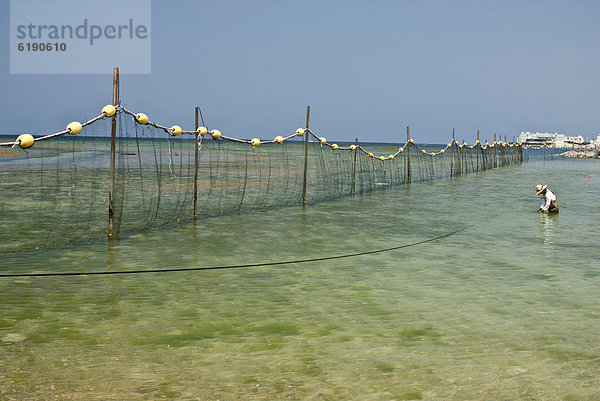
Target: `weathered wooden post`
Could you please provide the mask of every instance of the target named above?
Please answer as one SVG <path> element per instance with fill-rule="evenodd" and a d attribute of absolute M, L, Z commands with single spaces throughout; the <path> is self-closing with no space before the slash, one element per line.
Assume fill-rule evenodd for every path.
<path fill-rule="evenodd" d="M 193 212 L 193 216 L 195 222 L 197 213 L 197 198 L 198 190 L 197 186 L 198 176 L 199 143 L 199 134 L 198 130 L 199 126 L 199 108 L 197 105 L 195 108 L 195 161 L 194 184 L 194 191 Z"/>
<path fill-rule="evenodd" d="M 463 138 L 461 144 L 463 146 L 459 147 L 460 151 L 461 159 L 460 164 L 461 162 L 461 175 L 462 173 L 462 172 L 471 173 L 466 171 L 466 161 L 465 163 L 466 155 L 466 149 L 464 149 L 466 142 Z"/>
<path fill-rule="evenodd" d="M 406 130 L 407 136 L 406 153 L 407 166 L 406 169 L 406 181 L 407 183 L 411 183 L 411 176 L 410 155 L 410 141 L 409 128 L 407 125 Z"/>
<path fill-rule="evenodd" d="M 479 135 L 479 130 L 477 130 L 476 149 L 476 170 L 478 173 L 479 169 L 479 152 L 480 148 Z"/>
<path fill-rule="evenodd" d="M 305 136 L 304 159 L 303 185 L 302 194 L 302 204 L 306 203 L 307 176 L 308 155 L 309 129 L 310 107 L 308 104 L 306 114 L 306 129 L 304 134 Z"/>
<path fill-rule="evenodd" d="M 112 239 L 114 227 L 114 197 L 115 175 L 116 144 L 117 118 L 117 112 L 112 116 L 111 135 L 110 168 L 109 187 L 109 208 L 108 212 L 109 216 L 108 227 L 108 237 Z M 117 106 L 119 102 L 119 71 L 118 67 L 115 67 L 113 73 L 113 91 L 112 102 L 113 106 Z"/>
<path fill-rule="evenodd" d="M 494 133 L 494 167 L 498 167 L 499 166 L 497 150 L 496 141 L 496 133 Z M 499 139 L 501 140 L 501 135 Z"/>
<path fill-rule="evenodd" d="M 358 144 L 358 138 L 355 138 L 354 158 L 353 167 L 353 172 L 352 191 L 352 195 L 355 195 L 356 174 L 356 168 Z"/>
<path fill-rule="evenodd" d="M 452 132 L 451 149 L 451 160 L 450 173 L 450 177 L 452 178 L 454 174 L 454 150 L 455 134 L 455 130 L 454 127 Z"/>

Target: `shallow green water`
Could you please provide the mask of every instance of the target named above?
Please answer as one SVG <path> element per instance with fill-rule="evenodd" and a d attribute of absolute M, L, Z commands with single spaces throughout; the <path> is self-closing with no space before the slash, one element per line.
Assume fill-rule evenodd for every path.
<path fill-rule="evenodd" d="M 509 400 L 600 399 L 600 289 L 600 202 L 600 163 L 592 160 L 557 160 L 499 169 L 450 180 L 438 180 L 302 208 L 294 207 L 201 220 L 196 226 L 177 225 L 115 241 L 110 247 L 100 242 L 0 257 L 1 272 L 93 271 L 212 266 L 312 258 L 380 249 L 422 241 L 466 227 L 450 237 L 404 249 L 344 259 L 267 267 L 158 274 L 62 277 L 0 278 L 0 399 L 145 400 L 149 399 L 254 400 L 304 399 L 315 400 L 396 400 L 410 399 Z M 539 199 L 533 197 L 533 186 L 544 183 L 557 193 L 561 211 L 557 217 L 538 214 Z"/>

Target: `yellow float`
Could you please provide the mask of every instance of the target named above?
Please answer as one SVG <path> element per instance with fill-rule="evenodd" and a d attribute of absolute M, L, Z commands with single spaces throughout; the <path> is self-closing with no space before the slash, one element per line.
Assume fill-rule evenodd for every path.
<path fill-rule="evenodd" d="M 116 109 L 114 105 L 108 104 L 110 105 L 107 105 L 102 108 L 102 112 L 105 116 L 109 117 L 113 116 L 116 112 Z"/>
<path fill-rule="evenodd" d="M 181 134 L 182 133 L 182 129 L 181 127 L 177 125 L 173 125 L 170 129 L 171 133 L 173 136 L 177 136 Z"/>
<path fill-rule="evenodd" d="M 34 144 L 34 139 L 32 135 L 28 134 L 21 134 L 23 135 L 19 135 L 16 139 L 17 144 L 22 148 L 24 149 L 29 148 Z"/>
<path fill-rule="evenodd" d="M 82 124 L 76 121 L 73 121 L 67 125 L 66 129 L 70 135 L 76 135 L 81 132 L 82 128 Z"/>
<path fill-rule="evenodd" d="M 135 119 L 139 124 L 143 125 L 147 124 L 149 120 L 147 115 L 143 113 L 138 113 L 137 115 L 136 113 Z"/>

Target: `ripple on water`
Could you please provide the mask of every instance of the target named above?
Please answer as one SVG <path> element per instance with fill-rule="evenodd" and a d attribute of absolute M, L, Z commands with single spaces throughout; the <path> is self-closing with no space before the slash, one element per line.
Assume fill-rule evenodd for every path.
<path fill-rule="evenodd" d="M 196 227 L 179 225 L 116 240 L 110 248 L 104 243 L 86 243 L 63 249 L 49 249 L 25 255 L 2 256 L 3 271 L 99 271 L 230 265 L 339 255 L 419 242 L 469 225 L 453 236 L 399 250 L 339 260 L 244 269 L 162 274 L 0 280 L 0 365 L 0 394 L 18 399 L 59 397 L 77 400 L 104 399 L 219 399 L 223 400 L 316 399 L 593 399 L 599 396 L 600 347 L 597 340 L 600 324 L 597 296 L 600 283 L 597 248 L 582 239 L 597 238 L 599 229 L 587 222 L 598 220 L 598 210 L 584 207 L 593 199 L 600 199 L 600 188 L 583 188 L 589 165 L 561 163 L 541 166 L 535 164 L 421 184 L 328 203 L 202 220 Z M 562 208 L 559 216 L 550 222 L 536 212 L 538 200 L 531 197 L 531 186 L 542 181 L 558 188 Z"/>

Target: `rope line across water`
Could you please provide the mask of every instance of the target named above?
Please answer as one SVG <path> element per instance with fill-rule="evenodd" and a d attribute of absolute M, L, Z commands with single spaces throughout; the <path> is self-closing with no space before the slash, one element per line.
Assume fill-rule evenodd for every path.
<path fill-rule="evenodd" d="M 378 159 L 383 162 L 393 159 L 401 153 L 411 144 L 424 155 L 433 157 L 443 154 L 449 149 L 454 149 L 454 145 L 459 149 L 466 147 L 471 149 L 475 148 L 481 151 L 497 146 L 502 148 L 507 147 L 527 148 L 520 143 L 497 141 L 491 143 L 485 142 L 485 146 L 481 144 L 479 138 L 474 145 L 467 145 L 464 141 L 460 143 L 454 139 L 454 133 L 450 143 L 444 148 L 436 152 L 429 152 L 415 144 L 412 139 L 408 139 L 405 145 L 397 149 L 395 153 L 385 156 L 377 156 L 370 152 L 360 145 L 339 146 L 335 143 L 329 143 L 325 137 L 319 137 L 308 128 L 298 128 L 295 133 L 285 136 L 278 136 L 270 140 L 255 138 L 251 140 L 235 138 L 223 135 L 219 130 L 208 131 L 203 125 L 196 130 L 183 130 L 178 124 L 170 127 L 150 121 L 145 113 L 134 113 L 120 104 L 114 105 L 106 105 L 102 110 L 101 114 L 84 123 L 74 121 L 67 125 L 66 130 L 35 138 L 29 134 L 20 135 L 15 141 L 7 142 L 0 142 L 0 147 L 5 146 L 15 147 L 20 146 L 24 149 L 28 149 L 36 142 L 50 139 L 68 134 L 77 135 L 85 127 L 99 120 L 112 117 L 121 113 L 130 115 L 137 124 L 148 125 L 163 131 L 171 136 L 177 136 L 181 134 L 202 135 L 210 134 L 216 140 L 221 139 L 232 142 L 246 144 L 254 147 L 264 144 L 280 144 L 292 138 L 300 137 L 306 133 L 314 138 L 317 142 L 334 150 L 349 151 L 359 150 L 370 158 Z"/>
<path fill-rule="evenodd" d="M 39 277 L 62 276 L 108 275 L 127 274 L 162 273 L 180 272 L 210 270 L 234 269 L 239 268 L 273 266 L 280 265 L 305 263 L 330 260 L 354 257 L 392 251 L 419 245 L 446 238 L 475 225 L 477 223 L 473 223 L 457 230 L 432 238 L 412 243 L 382 249 L 352 253 L 348 254 L 324 257 L 283 261 L 246 264 L 203 267 L 179 268 L 138 270 L 122 271 L 72 272 L 38 273 L 26 273 L 0 274 L 0 278 Z"/>

